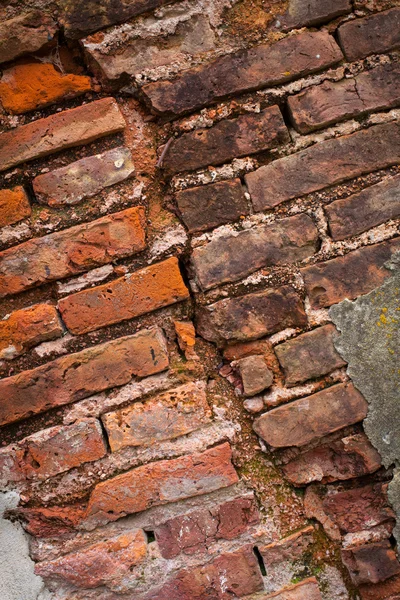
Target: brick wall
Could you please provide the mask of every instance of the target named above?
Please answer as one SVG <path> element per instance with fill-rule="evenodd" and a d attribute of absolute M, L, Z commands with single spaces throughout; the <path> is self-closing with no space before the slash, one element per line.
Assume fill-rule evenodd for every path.
<path fill-rule="evenodd" d="M 7 518 L 20 521 L 30 536 L 30 555 L 53 598 L 59 600 L 268 600 L 395 600 L 400 595 L 400 568 L 392 532 L 396 521 L 387 492 L 392 475 L 362 429 L 369 405 L 352 382 L 334 343 L 336 332 L 327 309 L 347 298 L 352 300 L 382 285 L 392 275 L 384 265 L 399 249 L 400 198 L 400 10 L 396 1 L 140 0 L 87 3 L 38 1 L 2 4 L 0 31 L 0 474 L 1 490 L 17 490 L 21 500 Z"/>

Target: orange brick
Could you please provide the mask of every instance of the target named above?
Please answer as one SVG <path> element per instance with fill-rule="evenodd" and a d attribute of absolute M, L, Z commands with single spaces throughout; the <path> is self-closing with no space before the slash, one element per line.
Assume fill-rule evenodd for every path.
<path fill-rule="evenodd" d="M 72 98 L 91 90 L 90 77 L 71 74 L 64 75 L 55 69 L 52 63 L 33 63 L 16 65 L 4 71 L 0 83 L 0 99 L 3 106 L 6 111 L 13 114 L 18 114 L 46 106 L 64 98 Z"/>
<path fill-rule="evenodd" d="M 133 318 L 185 299 L 189 297 L 189 293 L 182 279 L 177 258 L 173 257 L 145 268 L 106 284 L 74 294 L 60 301 L 59 306 L 63 319 L 69 330 L 76 334 L 82 334 L 114 323 Z"/>
<path fill-rule="evenodd" d="M 0 359 L 11 359 L 21 354 L 38 343 L 60 337 L 64 331 L 55 307 L 47 304 L 39 304 L 24 309 L 13 312 L 0 322 Z"/>
<path fill-rule="evenodd" d="M 17 186 L 11 189 L 6 189 L 0 190 L 0 227 L 2 227 L 16 223 L 27 217 L 29 217 L 31 213 L 31 209 L 29 201 L 24 189 L 20 186 Z"/>

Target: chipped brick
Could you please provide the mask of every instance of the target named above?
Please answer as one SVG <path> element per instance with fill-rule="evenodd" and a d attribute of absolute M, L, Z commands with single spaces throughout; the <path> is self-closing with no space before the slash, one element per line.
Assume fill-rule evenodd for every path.
<path fill-rule="evenodd" d="M 4 189 L 0 190 L 0 227 L 14 224 L 31 215 L 31 207 L 26 193 L 23 187 L 17 186 L 11 189 Z"/>
<path fill-rule="evenodd" d="M 254 356 L 250 356 L 240 359 L 237 363 L 243 383 L 244 395 L 250 397 L 255 395 L 270 387 L 273 382 L 273 373 L 268 368 L 262 355 L 256 355 Z"/>
<path fill-rule="evenodd" d="M 121 338 L 55 360 L 37 368 L 0 380 L 0 424 L 10 423 L 47 410 L 53 407 L 63 405 L 89 396 L 96 392 L 127 383 L 135 376 L 142 377 L 165 370 L 168 366 L 168 358 L 164 337 L 160 329 L 155 328 L 148 330 L 143 330 L 134 335 Z"/>
<path fill-rule="evenodd" d="M 311 577 L 293 586 L 290 586 L 273 594 L 265 596 L 260 600 L 322 600 L 322 598 L 317 581 L 315 577 Z"/>
<path fill-rule="evenodd" d="M 0 297 L 14 294 L 41 284 L 70 276 L 136 253 L 145 248 L 145 216 L 143 207 L 135 207 L 100 218 L 87 224 L 78 225 L 69 229 L 47 235 L 41 238 L 34 238 L 18 246 L 10 248 L 0 253 Z"/>
<path fill-rule="evenodd" d="M 36 52 L 52 40 L 56 32 L 56 25 L 54 21 L 39 10 L 35 10 L 4 21 L 0 25 L 0 63 L 7 62 L 25 54 Z"/>
<path fill-rule="evenodd" d="M 313 541 L 313 534 L 314 528 L 311 525 L 295 533 L 276 542 L 258 547 L 264 561 L 267 572 L 274 566 L 282 567 L 284 562 L 293 562 L 300 559 L 304 553 Z"/>
<path fill-rule="evenodd" d="M 353 20 L 346 23 L 341 26 L 338 31 L 339 42 L 348 60 L 352 61 L 360 59 L 371 54 L 377 54 L 389 51 L 400 47 L 400 8 L 396 7 L 382 12 L 363 18 Z"/>
<path fill-rule="evenodd" d="M 349 571 L 352 580 L 355 585 L 374 583 L 378 583 L 394 576 L 400 574 L 400 565 L 397 559 L 395 552 L 391 547 L 389 541 L 387 540 L 381 542 L 369 544 L 342 550 L 342 559 Z"/>
<path fill-rule="evenodd" d="M 160 263 L 155 264 L 103 285 L 83 291 L 60 300 L 59 307 L 63 319 L 68 329 L 74 333 L 80 334 L 92 331 L 98 328 L 138 316 L 189 298 L 189 292 L 184 283 L 181 275 L 177 258 L 173 257 Z"/>

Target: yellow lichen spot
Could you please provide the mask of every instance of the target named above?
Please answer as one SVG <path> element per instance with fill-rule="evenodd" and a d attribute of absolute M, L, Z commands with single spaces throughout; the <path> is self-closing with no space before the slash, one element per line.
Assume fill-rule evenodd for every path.
<path fill-rule="evenodd" d="M 383 324 L 387 324 L 387 320 L 386 316 L 382 313 L 380 316 L 380 322 Z"/>
<path fill-rule="evenodd" d="M 386 313 L 388 309 L 386 308 L 388 307 L 384 307 L 383 309 L 382 307 L 382 312 L 385 313 Z"/>

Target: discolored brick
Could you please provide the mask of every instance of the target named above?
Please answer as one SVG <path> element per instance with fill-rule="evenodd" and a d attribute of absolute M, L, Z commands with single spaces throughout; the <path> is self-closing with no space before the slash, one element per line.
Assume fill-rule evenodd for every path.
<path fill-rule="evenodd" d="M 270 387 L 273 382 L 273 373 L 269 370 L 265 361 L 263 355 L 257 355 L 245 357 L 237 361 L 237 365 L 243 382 L 244 395 L 250 397 L 255 395 Z"/>
<path fill-rule="evenodd" d="M 271 149 L 289 140 L 289 135 L 278 106 L 273 105 L 260 113 L 247 113 L 236 118 L 223 120 L 208 129 L 199 129 L 195 131 L 183 134 L 180 138 L 173 140 L 167 150 L 162 162 L 162 166 L 168 174 L 173 174 L 183 171 L 188 171 L 210 165 L 217 165 L 244 156 Z"/>
<path fill-rule="evenodd" d="M 384 265 L 400 247 L 400 240 L 397 238 L 393 240 L 362 248 L 343 256 L 310 266 L 301 270 L 305 283 L 307 293 L 314 308 L 326 307 L 339 302 L 346 298 L 351 300 L 370 291 L 379 286 L 390 276 L 391 272 L 384 268 Z"/>
<path fill-rule="evenodd" d="M 336 330 L 333 325 L 329 324 L 309 332 L 305 333 L 274 348 L 276 354 L 285 374 L 285 382 L 288 388 L 304 381 L 322 376 L 346 364 L 336 350 L 334 346 L 332 337 Z"/>
<path fill-rule="evenodd" d="M 142 377 L 163 371 L 168 367 L 168 357 L 164 336 L 159 328 L 139 331 L 136 335 L 124 337 L 60 358 L 31 370 L 0 380 L 0 425 L 13 422 L 44 411 L 85 398 L 97 392 L 127 383 L 135 376 Z"/>
<path fill-rule="evenodd" d="M 122 131 L 126 124 L 116 102 L 113 98 L 105 98 L 40 119 L 1 134 L 0 135 L 0 171 L 4 170 L 34 159 L 50 155 L 54 153 L 71 147 L 83 145 L 105 136 Z"/>
<path fill-rule="evenodd" d="M 301 0 L 289 0 L 289 5 L 287 11 L 282 16 L 278 16 L 276 24 L 276 28 L 286 31 L 295 28 L 299 28 L 307 26 L 313 26 L 330 21 L 339 16 L 350 13 L 352 9 L 351 0 L 312 0 L 305 3 Z"/>
<path fill-rule="evenodd" d="M 355 585 L 377 583 L 385 580 L 400 574 L 400 566 L 395 553 L 388 540 L 374 543 L 354 547 L 342 550 L 342 559 L 349 571 L 352 580 Z"/>
<path fill-rule="evenodd" d="M 36 52 L 52 40 L 55 35 L 57 28 L 54 21 L 41 11 L 37 10 L 33 10 L 26 13 L 21 14 L 8 20 L 4 20 L 0 25 L 0 63 L 7 62 L 25 54 Z"/>
<path fill-rule="evenodd" d="M 299 35 L 288 37 L 271 45 L 261 45 L 248 49 L 239 51 L 219 58 L 215 61 L 187 71 L 171 81 L 160 81 L 144 85 L 141 91 L 155 113 L 175 117 L 212 103 L 224 97 L 246 91 L 284 83 L 305 75 L 316 72 L 339 62 L 342 58 L 342 53 L 332 37 L 326 32 L 306 32 Z"/>
<path fill-rule="evenodd" d="M 303 327 L 307 325 L 307 320 L 303 304 L 299 296 L 291 286 L 284 286 L 277 289 L 270 289 L 262 292 L 249 294 L 241 297 L 225 299 L 198 310 L 197 317 L 197 332 L 207 340 L 219 343 L 234 340 L 242 341 L 253 340 L 289 327 Z"/>
<path fill-rule="evenodd" d="M 378 54 L 392 50 L 400 46 L 400 8 L 397 7 L 363 18 L 356 19 L 343 24 L 338 30 L 338 39 L 347 59 L 351 61 L 360 59 L 371 54 Z"/>
<path fill-rule="evenodd" d="M 271 446 L 276 448 L 280 447 L 301 446 L 347 426 L 363 420 L 367 414 L 367 403 L 359 392 L 350 384 L 338 384 L 322 391 L 271 410 L 258 418 L 254 423 L 253 427 L 257 434 Z"/>
<path fill-rule="evenodd" d="M 248 187 L 255 210 L 260 211 L 274 207 L 285 201 L 311 193 L 354 177 L 396 164 L 400 159 L 400 121 L 379 125 L 344 136 L 315 144 L 304 150 L 272 162 L 245 176 L 246 183 Z"/>
<path fill-rule="evenodd" d="M 135 170 L 129 149 L 121 147 L 107 151 L 101 154 L 83 158 L 65 167 L 60 168 L 54 171 L 37 176 L 33 181 L 33 188 L 38 201 L 52 206 L 69 205 L 75 204 L 88 197 L 92 197 L 102 190 L 124 180 L 133 175 Z"/>
<path fill-rule="evenodd" d="M 207 230 L 217 226 L 237 220 L 243 215 L 247 215 L 249 211 L 244 193 L 243 187 L 239 179 L 235 179 L 231 181 L 225 181 L 213 184 L 193 188 L 176 193 L 177 204 L 183 220 L 190 233 Z"/>
<path fill-rule="evenodd" d="M 100 286 L 77 293 L 60 300 L 59 307 L 63 319 L 68 329 L 76 334 L 82 334 L 114 323 L 133 318 L 183 300 L 189 298 L 189 292 L 182 278 L 177 257 L 172 257 L 160 263 L 155 264 Z"/>
<path fill-rule="evenodd" d="M 10 248 L 0 253 L 0 297 L 11 295 L 41 284 L 70 276 L 136 253 L 145 248 L 145 216 L 143 207 L 135 207 L 100 218 L 87 224 L 78 225 L 66 230 L 50 234 L 40 238 L 34 238 L 15 247 Z"/>
<path fill-rule="evenodd" d="M 31 215 L 31 207 L 26 193 L 23 187 L 17 186 L 11 189 L 4 189 L 0 190 L 0 227 L 14 224 Z"/>
<path fill-rule="evenodd" d="M 219 237 L 204 246 L 195 248 L 192 253 L 192 260 L 198 280 L 204 290 L 214 287 L 223 283 L 230 282 L 243 278 L 261 267 L 285 264 L 300 261 L 317 252 L 318 230 L 309 215 L 301 214 L 249 229 L 230 235 Z"/>

